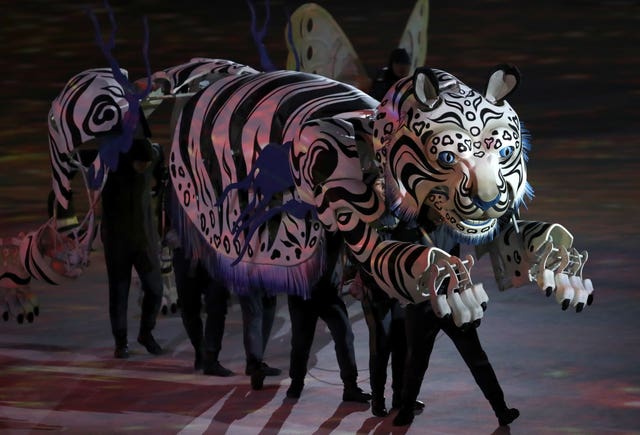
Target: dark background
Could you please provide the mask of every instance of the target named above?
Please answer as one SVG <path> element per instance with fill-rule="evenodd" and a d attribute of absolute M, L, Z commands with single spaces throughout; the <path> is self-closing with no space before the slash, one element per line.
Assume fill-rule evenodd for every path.
<path fill-rule="evenodd" d="M 520 68 L 524 82 L 510 100 L 533 135 L 530 181 L 543 202 L 553 197 L 570 201 L 573 208 L 583 208 L 591 213 L 600 213 L 603 206 L 617 214 L 608 219 L 613 233 L 639 210 L 636 204 L 619 191 L 637 192 L 638 122 L 640 113 L 639 38 L 640 7 L 636 1 L 574 1 L 438 0 L 431 2 L 427 64 L 451 72 L 475 88 L 482 88 L 490 68 L 499 63 L 512 63 Z M 0 161 L 4 167 L 0 179 L 0 217 L 0 225 L 27 219 L 37 221 L 38 207 L 42 203 L 43 193 L 29 191 L 27 185 L 47 189 L 48 171 L 46 118 L 50 103 L 71 76 L 85 69 L 106 65 L 94 39 L 94 30 L 86 12 L 90 7 L 99 18 L 105 37 L 110 28 L 102 2 L 38 1 L 4 2 L 0 28 L 0 126 Z M 111 4 L 118 24 L 115 54 L 121 66 L 129 70 L 132 80 L 145 75 L 141 54 L 143 36 L 142 17 L 147 16 L 150 30 L 150 63 L 153 71 L 182 63 L 196 56 L 227 58 L 260 68 L 258 53 L 250 35 L 250 12 L 245 1 L 230 2 L 185 0 L 169 2 L 113 0 Z M 396 45 L 414 3 L 407 0 L 390 1 L 319 1 L 335 17 L 372 76 Z M 293 11 L 302 1 L 272 1 L 268 32 L 264 42 L 274 64 L 284 67 L 286 56 L 284 33 L 287 11 Z M 541 180 L 536 171 L 550 165 L 554 168 L 554 180 Z M 587 192 L 586 186 L 603 191 L 605 204 L 592 205 L 594 192 Z M 265 11 L 263 2 L 257 2 L 258 24 L 262 23 Z M 158 133 L 155 140 L 168 142 L 168 137 Z M 587 186 L 585 176 L 594 183 Z"/>
<path fill-rule="evenodd" d="M 576 249 L 590 251 L 584 275 L 594 280 L 597 302 L 580 314 L 562 312 L 553 300 L 545 299 L 533 285 L 498 295 L 487 267 L 474 270 L 474 280 L 484 283 L 493 299 L 480 329 L 484 343 L 512 403 L 524 412 L 514 425 L 514 434 L 637 434 L 640 427 L 640 300 L 638 284 L 640 137 L 637 124 L 640 119 L 640 5 L 638 1 L 476 0 L 431 0 L 427 65 L 447 70 L 475 88 L 482 88 L 492 66 L 505 62 L 517 65 L 523 76 L 520 88 L 509 100 L 533 135 L 528 177 L 537 195 L 522 215 L 527 219 L 562 223 L 574 234 Z M 125 366 L 111 360 L 112 341 L 108 331 L 104 266 L 97 251 L 88 273 L 70 285 L 54 288 L 34 282 L 44 312 L 32 325 L 0 324 L 0 416 L 11 405 L 6 427 L 13 428 L 29 409 L 87 410 L 74 428 L 101 428 L 100 413 L 138 418 L 158 433 L 173 433 L 235 391 L 216 416 L 217 422 L 243 418 L 248 409 L 274 413 L 261 433 L 277 433 L 279 427 L 300 424 L 327 434 L 341 423 L 354 432 L 362 421 L 361 433 L 372 432 L 380 420 L 370 421 L 367 410 L 340 407 L 322 423 L 325 411 L 334 409 L 340 391 L 329 385 L 324 394 L 310 394 L 294 407 L 269 408 L 265 402 L 285 394 L 286 376 L 282 388 L 251 396 L 245 377 L 232 378 L 227 385 L 191 374 L 192 357 L 177 318 L 161 320 L 159 338 L 173 353 L 153 362 L 139 353 Z M 82 70 L 106 65 L 94 40 L 94 32 L 83 2 L 36 0 L 0 2 L 0 238 L 35 229 L 46 220 L 46 197 L 50 187 L 46 119 L 50 104 L 69 78 Z M 250 34 L 250 16 L 246 3 L 185 0 L 168 2 L 112 0 L 118 26 L 116 57 L 134 79 L 145 75 L 141 56 L 143 15 L 149 21 L 151 69 L 155 71 L 185 62 L 196 56 L 226 58 L 260 68 L 258 54 Z M 417 418 L 411 433 L 489 433 L 495 423 L 484 400 L 448 340 L 439 340 L 422 394 L 429 404 L 424 415 Z M 335 17 L 371 74 L 386 62 L 388 53 L 396 46 L 414 1 L 328 1 L 319 2 Z M 285 65 L 284 14 L 303 2 L 274 1 L 265 44 L 275 65 Z M 235 345 L 224 344 L 224 363 L 239 372 L 243 366 L 238 312 L 232 310 L 230 327 Z M 284 331 L 271 345 L 270 361 L 286 370 L 289 351 L 286 312 L 279 321 Z M 361 316 L 356 324 L 358 363 L 366 373 L 366 333 Z M 117 370 L 109 382 L 80 374 L 93 367 L 100 373 L 104 368 Z M 106 33 L 109 24 L 101 2 L 87 4 L 96 11 Z M 170 146 L 161 123 L 152 124 L 157 142 Z M 157 412 L 171 413 L 176 430 L 164 425 Z M 51 413 L 42 423 L 55 422 L 61 414 Z M 168 380 L 168 372 L 176 374 L 185 382 Z M 60 376 L 47 374 L 69 364 Z M 257 3 L 258 13 L 263 16 L 263 2 Z"/>

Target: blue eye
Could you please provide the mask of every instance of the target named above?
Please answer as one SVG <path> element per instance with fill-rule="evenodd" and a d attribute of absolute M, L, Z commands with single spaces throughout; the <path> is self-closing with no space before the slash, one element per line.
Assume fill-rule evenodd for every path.
<path fill-rule="evenodd" d="M 507 146 L 501 149 L 500 150 L 500 154 L 501 158 L 506 159 L 512 156 L 514 152 L 514 147 L 512 146 Z"/>
<path fill-rule="evenodd" d="M 443 151 L 439 153 L 438 157 L 438 161 L 442 164 L 447 165 L 451 165 L 455 163 L 456 157 L 454 153 L 450 151 Z"/>

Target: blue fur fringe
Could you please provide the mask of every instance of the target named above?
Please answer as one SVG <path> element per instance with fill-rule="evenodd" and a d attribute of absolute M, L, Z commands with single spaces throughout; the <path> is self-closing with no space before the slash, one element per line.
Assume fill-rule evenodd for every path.
<path fill-rule="evenodd" d="M 309 260 L 304 263 L 293 266 L 281 266 L 265 264 L 258 264 L 242 261 L 235 265 L 231 265 L 235 259 L 223 256 L 217 252 L 210 246 L 184 212 L 172 188 L 169 187 L 169 210 L 171 221 L 171 226 L 178 234 L 183 249 L 187 257 L 200 260 L 211 276 L 225 284 L 229 290 L 239 295 L 247 295 L 259 289 L 270 295 L 281 293 L 299 296 L 305 299 L 309 299 L 313 285 L 319 281 L 326 268 L 326 250 L 324 242 L 318 247 L 316 252 Z"/>

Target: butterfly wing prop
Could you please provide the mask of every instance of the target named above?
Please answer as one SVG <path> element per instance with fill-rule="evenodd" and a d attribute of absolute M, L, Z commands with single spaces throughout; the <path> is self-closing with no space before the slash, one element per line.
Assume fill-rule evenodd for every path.
<path fill-rule="evenodd" d="M 322 75 L 354 86 L 363 90 L 369 90 L 371 80 L 348 38 L 329 12 L 317 4 L 313 3 L 305 3 L 295 10 L 292 14 L 285 30 L 285 37 L 289 51 L 286 69 L 297 70 Z"/>
<path fill-rule="evenodd" d="M 429 0 L 417 0 L 412 11 L 398 45 L 398 48 L 404 48 L 409 54 L 412 61 L 411 68 L 412 72 L 416 68 L 424 65 L 426 60 L 427 52 L 429 9 Z"/>

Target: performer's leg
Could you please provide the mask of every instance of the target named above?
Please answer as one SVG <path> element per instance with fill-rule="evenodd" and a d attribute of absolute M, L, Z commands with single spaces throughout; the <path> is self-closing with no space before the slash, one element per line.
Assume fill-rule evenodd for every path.
<path fill-rule="evenodd" d="M 276 296 L 264 294 L 262 298 L 263 311 L 262 322 L 262 329 L 263 349 L 266 350 L 267 343 L 268 343 L 274 322 L 277 306 L 277 300 Z"/>
<path fill-rule="evenodd" d="M 402 389 L 407 350 L 407 340 L 405 324 L 405 312 L 403 307 L 395 300 L 391 301 L 391 321 L 389 337 L 391 356 L 392 384 L 392 408 L 396 409 L 401 406 L 402 398 Z"/>
<path fill-rule="evenodd" d="M 287 297 L 291 324 L 291 344 L 289 374 L 291 380 L 291 384 L 287 392 L 287 397 L 294 398 L 299 398 L 304 385 L 304 381 L 307 371 L 307 366 L 315 332 L 318 317 L 314 308 L 312 301 L 293 295 Z"/>
<path fill-rule="evenodd" d="M 267 344 L 269 340 L 274 322 L 277 308 L 277 297 L 274 295 L 269 295 L 265 293 L 262 298 L 263 311 L 262 320 L 262 328 L 263 360 L 266 350 Z M 281 374 L 281 369 L 268 366 L 266 362 L 262 361 L 261 365 L 264 372 L 265 376 L 277 376 Z"/>
<path fill-rule="evenodd" d="M 264 313 L 263 300 L 263 290 L 253 289 L 246 294 L 238 295 L 242 311 L 243 333 L 243 341 L 245 350 L 246 362 L 245 373 L 251 375 L 251 384 L 253 389 L 258 390 L 262 389 L 264 379 L 266 375 L 262 367 L 264 351 L 263 330 L 263 317 Z"/>
<path fill-rule="evenodd" d="M 131 281 L 132 261 L 129 254 L 122 245 L 107 241 L 106 233 L 103 233 L 103 239 L 104 255 L 107 272 L 109 293 L 109 314 L 112 332 L 115 342 L 114 358 L 128 358 L 127 315 L 129 290 Z"/>
<path fill-rule="evenodd" d="M 243 342 L 245 351 L 246 363 L 245 373 L 249 374 L 260 367 L 263 357 L 264 346 L 263 335 L 263 296 L 262 291 L 257 290 L 253 290 L 246 294 L 238 295 L 242 313 L 243 333 Z"/>
<path fill-rule="evenodd" d="M 357 384 L 357 378 L 358 374 L 354 346 L 354 336 L 345 303 L 338 294 L 336 289 L 327 288 L 326 291 L 316 290 L 312 293 L 311 301 L 318 311 L 319 316 L 326 323 L 334 342 L 337 361 L 340 369 L 340 376 L 343 382 L 344 387 L 343 392 L 343 400 L 364 403 L 368 402 L 371 398 L 371 395 L 362 391 Z"/>
<path fill-rule="evenodd" d="M 442 328 L 445 332 L 453 341 L 455 345 L 466 364 L 469 368 L 475 380 L 497 416 L 501 425 L 509 424 L 519 416 L 519 411 L 515 408 L 509 409 L 506 404 L 503 391 L 490 362 L 480 343 L 476 327 L 471 327 L 463 330 L 455 326 L 455 324 L 448 319 L 443 322 Z"/>
<path fill-rule="evenodd" d="M 204 352 L 203 373 L 208 375 L 223 376 L 232 376 L 234 373 L 220 364 L 219 359 L 224 334 L 227 311 L 227 305 L 229 297 L 229 293 L 226 287 L 220 282 L 209 277 L 207 272 L 204 268 L 200 268 L 200 274 L 206 274 L 205 303 L 207 315 L 204 334 Z"/>
<path fill-rule="evenodd" d="M 182 323 L 195 352 L 194 365 L 194 369 L 198 370 L 202 368 L 203 323 L 201 318 L 202 302 L 202 295 L 203 287 L 206 283 L 199 282 L 195 265 L 192 265 L 190 260 L 186 259 L 182 248 L 177 248 L 173 250 L 173 266 L 177 293 L 181 304 L 180 311 Z"/>
<path fill-rule="evenodd" d="M 370 381 L 372 397 L 371 408 L 373 415 L 383 417 L 388 414 L 386 407 L 384 393 L 387 377 L 387 368 L 390 351 L 389 333 L 391 332 L 392 322 L 392 318 L 389 301 L 387 303 L 375 302 L 373 294 L 369 290 L 363 297 L 361 302 L 369 332 L 369 359 Z"/>
<path fill-rule="evenodd" d="M 144 346 L 149 353 L 156 355 L 162 354 L 162 349 L 156 341 L 152 334 L 152 330 L 155 328 L 156 320 L 161 308 L 163 291 L 163 286 L 159 258 L 158 254 L 154 252 L 146 252 L 138 254 L 134 259 L 134 266 L 139 275 L 143 294 L 138 342 Z"/>
<path fill-rule="evenodd" d="M 430 355 L 439 329 L 436 317 L 428 300 L 422 303 L 406 305 L 405 312 L 406 317 L 405 322 L 407 342 L 407 349 L 401 406 L 392 423 L 396 426 L 404 426 L 410 424 L 414 417 L 415 403 L 421 387 L 429 362 Z"/>

